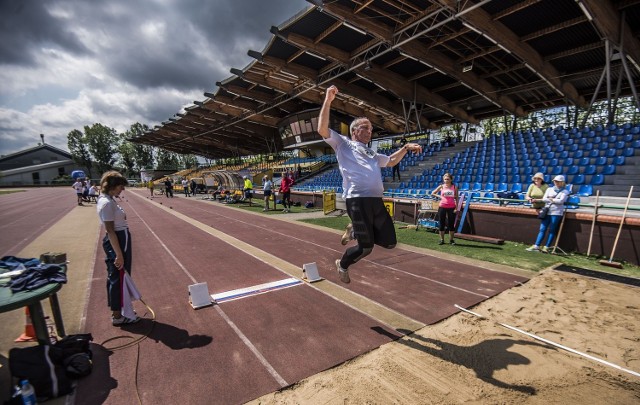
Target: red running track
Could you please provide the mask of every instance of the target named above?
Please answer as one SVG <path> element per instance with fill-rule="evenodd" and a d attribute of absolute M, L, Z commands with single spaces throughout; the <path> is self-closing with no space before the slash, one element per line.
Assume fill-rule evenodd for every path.
<path fill-rule="evenodd" d="M 134 256 L 133 275 L 146 303 L 157 312 L 157 321 L 149 337 L 140 344 L 140 360 L 136 367 L 136 347 L 115 351 L 98 350 L 96 354 L 96 372 L 81 381 L 77 395 L 77 403 L 130 403 L 135 396 L 135 375 L 137 366 L 138 387 L 143 403 L 242 403 L 334 366 L 401 336 L 397 332 L 305 284 L 221 304 L 195 311 L 187 304 L 187 286 L 196 282 L 207 282 L 212 293 L 284 279 L 289 275 L 138 198 L 131 197 L 124 204 L 133 236 Z M 106 303 L 104 253 L 99 250 L 88 308 L 86 329 L 92 333 L 97 344 L 117 335 L 123 330 L 110 325 Z M 125 328 L 124 334 L 140 335 L 148 332 L 153 324 L 149 320 Z M 191 204 L 195 202 L 174 198 L 172 204 Z M 110 348 L 119 341 L 104 344 Z"/>

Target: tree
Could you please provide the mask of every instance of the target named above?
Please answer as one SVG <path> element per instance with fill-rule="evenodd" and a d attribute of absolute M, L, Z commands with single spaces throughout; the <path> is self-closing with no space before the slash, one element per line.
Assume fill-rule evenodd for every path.
<path fill-rule="evenodd" d="M 134 147 L 132 143 L 128 141 L 124 141 L 119 146 L 118 150 L 120 157 L 120 163 L 126 171 L 126 177 L 132 177 L 136 173 L 135 162 L 135 152 Z"/>
<path fill-rule="evenodd" d="M 91 127 L 87 126 L 84 127 L 85 137 L 89 150 L 94 158 L 98 170 L 102 173 L 112 169 L 116 161 L 116 154 L 119 144 L 119 139 L 115 130 L 107 127 L 99 123 L 95 123 Z"/>
<path fill-rule="evenodd" d="M 180 155 L 180 165 L 184 167 L 185 168 L 193 168 L 197 167 L 198 163 L 197 157 L 195 155 L 191 154 L 182 154 L 184 155 Z"/>
<path fill-rule="evenodd" d="M 157 152 L 157 169 L 162 170 L 177 170 L 179 166 L 179 160 L 176 154 L 163 148 L 159 148 Z"/>
<path fill-rule="evenodd" d="M 89 178 L 92 178 L 92 167 L 93 167 L 91 155 L 87 146 L 87 141 L 83 133 L 76 129 L 75 129 L 68 133 L 68 140 L 67 144 L 74 161 L 83 168 L 86 168 L 88 173 Z"/>
<path fill-rule="evenodd" d="M 151 146 L 132 142 L 131 145 L 133 146 L 135 165 L 138 172 L 145 169 L 152 169 L 154 165 L 154 148 Z M 143 134 L 149 130 L 149 126 L 135 122 L 125 134 L 128 139 L 133 139 Z"/>

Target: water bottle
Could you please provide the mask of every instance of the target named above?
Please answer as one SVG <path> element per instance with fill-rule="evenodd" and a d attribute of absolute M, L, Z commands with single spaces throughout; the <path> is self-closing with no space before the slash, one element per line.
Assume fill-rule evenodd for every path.
<path fill-rule="evenodd" d="M 21 380 L 21 393 L 22 397 L 23 405 L 35 405 L 37 404 L 34 387 L 26 380 Z"/>

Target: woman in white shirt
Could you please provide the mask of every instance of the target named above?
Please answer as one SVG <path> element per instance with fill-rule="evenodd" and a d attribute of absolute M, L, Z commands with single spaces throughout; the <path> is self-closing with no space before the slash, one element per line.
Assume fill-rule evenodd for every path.
<path fill-rule="evenodd" d="M 545 204 L 545 207 L 548 207 L 548 212 L 545 217 L 541 219 L 541 223 L 538 236 L 534 244 L 525 250 L 530 251 L 540 251 L 544 253 L 548 253 L 550 245 L 555 237 L 565 209 L 565 203 L 570 193 L 566 189 L 565 176 L 559 175 L 553 179 L 554 186 L 547 189 L 542 199 L 531 199 L 532 204 L 540 202 Z M 548 232 L 548 238 L 546 243 L 543 247 L 542 244 L 546 232 Z"/>
<path fill-rule="evenodd" d="M 108 274 L 107 285 L 107 294 L 108 304 L 112 312 L 112 325 L 118 325 L 132 324 L 139 321 L 140 317 L 128 318 L 122 315 L 122 297 L 123 291 L 121 271 L 125 271 L 130 274 L 132 261 L 131 238 L 124 210 L 115 200 L 128 184 L 126 178 L 116 171 L 109 171 L 104 174 L 100 182 L 102 192 L 97 203 L 97 213 L 106 230 L 106 234 L 103 240 L 103 246 L 106 256 L 105 260 Z"/>

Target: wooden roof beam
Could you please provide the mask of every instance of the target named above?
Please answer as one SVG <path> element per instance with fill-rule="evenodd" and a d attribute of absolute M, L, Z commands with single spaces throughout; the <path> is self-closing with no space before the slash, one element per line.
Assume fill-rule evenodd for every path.
<path fill-rule="evenodd" d="M 504 26 L 501 22 L 497 21 L 489 14 L 481 8 L 476 8 L 473 13 L 466 13 L 462 18 L 466 24 L 470 25 L 495 41 L 500 40 L 500 44 L 526 63 L 530 68 L 553 88 L 557 92 L 574 104 L 582 107 L 586 107 L 586 101 L 572 84 L 561 79 L 561 75 L 554 66 L 544 60 L 540 54 L 535 51 L 531 46 L 524 42 L 513 32 Z M 458 2 L 455 0 L 437 0 L 442 4 L 452 9 L 457 9 Z"/>
<path fill-rule="evenodd" d="M 606 39 L 620 47 L 620 27 L 622 27 L 624 37 L 622 46 L 625 53 L 634 61 L 636 66 L 640 66 L 640 43 L 631 28 L 625 21 L 621 19 L 621 15 L 616 6 L 615 2 L 598 0 L 578 0 L 584 5 L 591 16 L 597 16 L 597 19 L 593 19 L 592 22 L 598 29 Z"/>
<path fill-rule="evenodd" d="M 497 90 L 488 82 L 483 80 L 472 72 L 462 73 L 462 66 L 457 65 L 453 60 L 440 53 L 428 48 L 415 40 L 400 47 L 402 51 L 418 59 L 424 60 L 428 64 L 435 67 L 465 84 L 474 90 L 482 93 L 504 109 L 514 114 L 519 115 L 523 113 L 509 97 L 497 95 Z M 335 3 L 325 4 L 325 8 L 333 14 L 366 31 L 383 41 L 389 41 L 393 36 L 393 30 L 378 23 L 354 14 L 348 8 Z M 439 103 L 438 108 L 464 122 L 474 122 L 475 118 L 471 117 L 464 111 L 446 111 L 446 107 Z M 394 80 L 400 80 L 410 85 L 410 97 L 402 99 L 413 100 L 413 84 L 397 75 Z M 382 85 L 393 91 L 394 85 Z M 426 101 L 415 100 L 430 105 L 434 105 Z M 443 97 L 437 96 L 442 101 L 447 104 Z M 362 72 L 365 77 L 368 71 Z M 458 116 L 461 112 L 463 116 Z M 423 88 L 423 91 L 429 91 Z"/>

